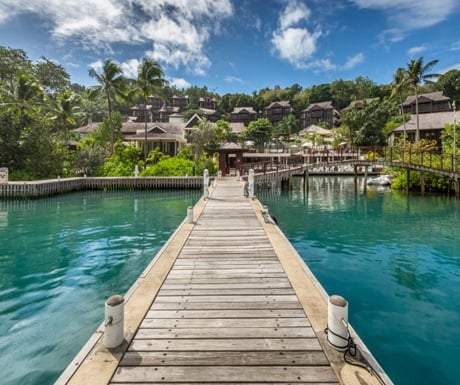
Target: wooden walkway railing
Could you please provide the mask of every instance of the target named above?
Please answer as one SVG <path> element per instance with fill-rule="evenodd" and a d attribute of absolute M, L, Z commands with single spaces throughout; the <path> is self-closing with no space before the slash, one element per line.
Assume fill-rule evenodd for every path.
<path fill-rule="evenodd" d="M 311 174 L 329 174 L 340 175 L 380 173 L 383 167 L 403 168 L 408 171 L 412 170 L 440 175 L 450 179 L 454 183 L 455 195 L 460 196 L 460 175 L 458 165 L 458 159 L 451 154 L 444 154 L 432 151 L 404 150 L 398 150 L 394 148 L 371 148 L 364 157 L 362 150 L 351 153 L 341 154 L 336 151 L 329 153 L 323 154 L 318 158 L 321 162 L 316 161 L 312 163 L 310 155 L 306 156 L 297 155 L 287 159 L 284 164 L 275 160 L 256 163 L 244 164 L 240 170 L 242 176 L 248 175 L 250 169 L 253 169 L 257 176 L 257 183 L 266 184 L 277 178 L 288 178 L 293 175 L 303 174 L 307 172 Z M 422 191 L 424 190 L 424 184 L 421 185 Z"/>

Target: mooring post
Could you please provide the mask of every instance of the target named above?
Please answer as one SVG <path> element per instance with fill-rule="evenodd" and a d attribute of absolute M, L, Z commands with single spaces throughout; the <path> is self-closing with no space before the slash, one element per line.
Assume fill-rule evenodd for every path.
<path fill-rule="evenodd" d="M 342 351 L 346 350 L 348 348 L 349 344 L 348 315 L 348 302 L 343 297 L 336 295 L 329 296 L 328 305 L 328 314 L 327 337 L 328 343 L 337 350 Z"/>
<path fill-rule="evenodd" d="M 420 171 L 420 177 L 421 193 L 422 195 L 425 194 L 425 178 L 424 171 Z"/>
<path fill-rule="evenodd" d="M 105 324 L 104 343 L 105 348 L 115 348 L 122 344 L 124 337 L 124 298 L 119 295 L 114 295 L 109 297 L 105 303 L 105 319 L 104 326 Z"/>
<path fill-rule="evenodd" d="M 187 223 L 193 223 L 194 221 L 194 215 L 193 206 L 189 206 L 187 209 Z"/>
<path fill-rule="evenodd" d="M 303 186 L 304 188 L 304 192 L 308 192 L 309 188 L 309 172 L 307 167 L 304 171 L 304 182 Z"/>
<path fill-rule="evenodd" d="M 249 197 L 250 199 L 254 199 L 255 194 L 254 189 L 255 180 L 254 175 L 254 171 L 252 168 L 249 170 L 248 181 L 248 187 Z"/>
<path fill-rule="evenodd" d="M 368 171 L 368 166 L 366 165 L 364 167 L 365 169 L 364 178 L 364 182 L 363 191 L 365 195 L 367 192 L 367 187 Z"/>
<path fill-rule="evenodd" d="M 203 190 L 204 198 L 207 199 L 209 194 L 209 173 L 207 169 L 204 170 L 203 181 Z"/>
<path fill-rule="evenodd" d="M 460 179 L 458 178 L 454 178 L 454 185 L 455 191 L 455 195 L 458 199 L 460 196 Z"/>
<path fill-rule="evenodd" d="M 354 184 L 355 194 L 357 194 L 358 190 L 358 167 L 355 163 L 354 166 Z"/>

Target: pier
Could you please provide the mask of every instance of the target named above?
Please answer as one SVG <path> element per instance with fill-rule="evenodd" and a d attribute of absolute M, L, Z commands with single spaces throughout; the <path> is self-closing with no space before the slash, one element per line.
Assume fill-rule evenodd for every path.
<path fill-rule="evenodd" d="M 277 226 L 262 215 L 260 201 L 243 197 L 243 184 L 232 177 L 220 179 L 210 191 L 208 199 L 202 198 L 193 209 L 193 217 L 185 220 L 159 252 L 125 296 L 124 341 L 118 348 L 106 349 L 103 343 L 104 327 L 103 323 L 63 373 L 55 384 L 173 384 L 266 384 L 294 383 L 299 384 L 393 384 L 350 326 L 350 333 L 357 346 L 357 365 L 351 365 L 344 360 L 344 354 L 334 349 L 328 344 L 325 329 L 327 325 L 327 294 Z"/>

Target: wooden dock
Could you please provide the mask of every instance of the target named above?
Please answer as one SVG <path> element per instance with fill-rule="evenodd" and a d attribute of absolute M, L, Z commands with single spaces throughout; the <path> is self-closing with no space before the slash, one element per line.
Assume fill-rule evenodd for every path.
<path fill-rule="evenodd" d="M 343 355 L 328 346 L 324 329 L 327 323 L 327 305 L 321 288 L 277 227 L 264 221 L 261 215 L 259 201 L 244 198 L 242 184 L 233 178 L 224 178 L 219 182 L 206 201 L 202 199 L 195 207 L 194 223 L 183 223 L 128 294 L 125 309 L 125 342 L 120 348 L 109 351 L 102 346 L 102 326 L 59 379 L 57 384 L 111 384 L 115 385 L 148 384 L 286 384 L 378 384 L 377 378 L 364 369 L 346 364 L 343 360 Z M 364 346 L 363 356 L 387 383 L 392 384 Z"/>

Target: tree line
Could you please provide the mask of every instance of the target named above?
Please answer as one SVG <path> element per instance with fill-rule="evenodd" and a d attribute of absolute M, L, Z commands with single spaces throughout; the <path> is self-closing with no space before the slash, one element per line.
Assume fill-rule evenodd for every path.
<path fill-rule="evenodd" d="M 360 76 L 353 80 L 337 80 L 330 83 L 303 87 L 298 84 L 287 87 L 264 88 L 249 94 L 239 93 L 220 95 L 206 88 L 194 86 L 181 90 L 165 81 L 163 70 L 157 62 L 146 58 L 141 61 L 136 79 L 125 78 L 119 65 L 110 59 L 105 60 L 101 71 L 90 70 L 88 74 L 94 78 L 95 86 L 87 87 L 73 83 L 64 67 L 44 57 L 32 63 L 24 50 L 0 46 L 0 167 L 9 167 L 11 180 L 40 179 L 59 176 L 72 176 L 79 173 L 104 175 L 132 171 L 135 164 L 147 173 L 171 171 L 157 166 L 166 157 L 156 151 L 147 154 L 147 119 L 145 119 L 145 142 L 142 149 L 126 149 L 119 144 L 123 119 L 134 104 L 148 104 L 148 97 L 153 94 L 169 101 L 173 95 L 187 95 L 190 101 L 188 113 L 196 111 L 199 99 L 208 97 L 216 99 L 218 108 L 224 118 L 212 130 L 206 121 L 194 133 L 191 146 L 183 151 L 175 162 L 188 162 L 180 171 L 210 167 L 213 153 L 219 142 L 232 137 L 226 119 L 235 107 L 252 107 L 259 115 L 259 119 L 251 124 L 243 133 L 243 139 L 255 139 L 259 142 L 268 141 L 274 133 L 290 136 L 300 130 L 299 120 L 301 112 L 312 103 L 331 101 L 336 109 L 341 110 L 353 101 L 378 98 L 379 102 L 366 104 L 361 110 L 353 109 L 342 118 L 339 134 L 357 144 L 384 144 L 388 130 L 402 123 L 397 107 L 409 95 L 440 90 L 454 101 L 460 101 L 460 71 L 453 70 L 437 77 L 429 73 L 437 60 L 425 64 L 422 58 L 410 61 L 405 68 L 397 69 L 393 83 L 378 85 L 368 78 Z M 273 101 L 289 100 L 295 111 L 274 128 L 263 116 L 264 108 Z M 99 129 L 89 138 L 79 141 L 72 130 L 89 122 L 99 122 Z M 128 164 L 120 170 L 119 161 Z M 434 76 L 436 81 L 428 82 Z"/>

